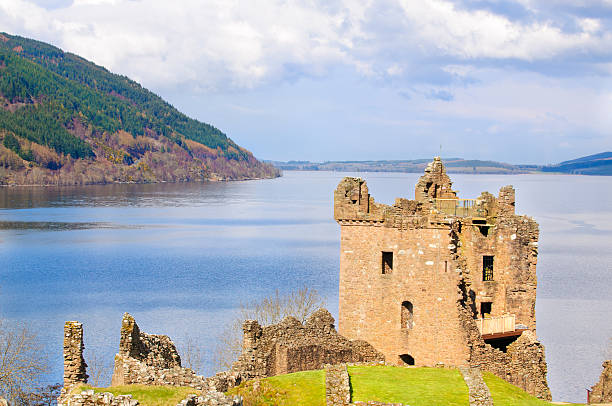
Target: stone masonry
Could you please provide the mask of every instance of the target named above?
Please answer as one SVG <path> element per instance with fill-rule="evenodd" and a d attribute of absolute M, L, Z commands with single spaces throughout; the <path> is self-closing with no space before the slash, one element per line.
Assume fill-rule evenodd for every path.
<path fill-rule="evenodd" d="M 287 317 L 278 324 L 261 327 L 257 321 L 247 320 L 243 326 L 244 333 L 242 354 L 237 362 L 233 365 L 232 370 L 240 375 L 244 379 L 260 378 L 306 370 L 321 369 L 326 364 L 334 364 L 346 362 L 360 362 L 384 360 L 384 356 L 363 340 L 350 340 L 338 334 L 334 327 L 334 319 L 326 309 L 319 309 L 303 324 L 293 317 Z"/>
<path fill-rule="evenodd" d="M 543 348 L 535 337 L 536 325 L 535 314 L 538 225 L 532 218 L 515 215 L 515 190 L 510 186 L 503 187 L 497 197 L 487 192 L 472 200 L 459 199 L 440 159 L 436 158 L 429 165 L 415 187 L 415 200 L 398 198 L 393 205 L 378 204 L 369 194 L 366 182 L 359 178 L 343 178 L 334 193 L 334 216 L 341 229 L 339 305 L 339 333 L 348 338 L 365 340 L 384 355 L 388 363 L 427 366 L 441 365 L 482 367 L 542 398 L 551 399 L 545 377 L 546 367 Z M 478 319 L 505 318 L 514 316 L 511 334 L 482 336 L 476 323 Z M 529 332 L 521 345 L 510 348 L 522 331 Z"/>
<path fill-rule="evenodd" d="M 485 383 L 479 368 L 459 367 L 460 371 L 469 390 L 469 402 L 470 406 L 493 406 L 492 398 L 489 389 Z"/>
<path fill-rule="evenodd" d="M 599 380 L 591 389 L 591 403 L 612 403 L 612 360 L 607 360 L 602 364 L 603 370 Z"/>
<path fill-rule="evenodd" d="M 325 367 L 326 400 L 326 406 L 348 406 L 351 402 L 351 395 L 350 380 L 346 364 L 337 364 L 335 365 L 329 365 Z"/>
<path fill-rule="evenodd" d="M 161 385 L 188 386 L 198 389 L 206 389 L 208 385 L 206 377 L 199 376 L 191 369 L 181 367 L 181 359 L 172 340 L 167 335 L 154 335 L 141 332 L 133 317 L 125 312 L 122 322 L 119 353 L 115 357 L 115 362 L 111 385 L 116 386 L 134 384 Z"/>
<path fill-rule="evenodd" d="M 64 369 L 64 388 L 69 388 L 79 384 L 87 383 L 88 376 L 86 373 L 86 364 L 83 355 L 84 348 L 83 337 L 83 328 L 81 323 L 74 321 L 66 321 L 64 328 L 64 341 L 63 345 Z"/>

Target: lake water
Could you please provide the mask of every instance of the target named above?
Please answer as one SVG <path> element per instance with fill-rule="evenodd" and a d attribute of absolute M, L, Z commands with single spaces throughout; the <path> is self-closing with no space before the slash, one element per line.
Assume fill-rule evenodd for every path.
<path fill-rule="evenodd" d="M 110 366 L 118 345 L 122 313 L 131 312 L 144 332 L 167 334 L 181 347 L 191 336 L 206 350 L 206 374 L 212 373 L 211 354 L 226 319 L 234 315 L 239 303 L 267 296 L 277 290 L 290 291 L 305 285 L 315 288 L 326 298 L 329 310 L 337 316 L 339 253 L 339 228 L 333 219 L 333 191 L 342 177 L 357 174 L 326 172 L 286 172 L 282 178 L 249 182 L 94 186 L 74 188 L 0 188 L 0 316 L 13 320 L 29 320 L 47 344 L 53 367 L 48 376 L 49 383 L 62 381 L 62 337 L 64 320 L 77 320 L 84 323 L 86 356 L 93 354 Z M 555 400 L 585 401 L 585 389 L 596 383 L 612 331 L 612 178 L 558 175 L 450 175 L 461 198 L 477 197 L 484 189 L 496 194 L 502 185 L 513 184 L 517 190 L 517 213 L 532 215 L 540 224 L 537 315 L 538 335 L 545 346 L 549 368 L 548 379 Z M 377 202 L 392 203 L 397 196 L 412 198 L 419 174 L 361 173 Z"/>

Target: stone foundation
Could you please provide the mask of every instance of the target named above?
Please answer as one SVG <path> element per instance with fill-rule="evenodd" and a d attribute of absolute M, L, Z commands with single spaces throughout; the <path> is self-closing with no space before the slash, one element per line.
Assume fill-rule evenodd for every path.
<path fill-rule="evenodd" d="M 293 317 L 288 317 L 278 324 L 263 327 L 256 321 L 246 321 L 243 326 L 244 335 L 243 344 L 243 351 L 239 359 L 232 367 L 232 371 L 239 373 L 243 379 L 263 378 L 276 375 L 308 370 L 322 369 L 324 365 L 351 362 L 363 362 L 384 360 L 384 356 L 363 340 L 350 340 L 338 334 L 334 327 L 334 319 L 326 309 L 321 309 L 316 312 L 303 324 Z"/>
<path fill-rule="evenodd" d="M 602 364 L 603 370 L 600 377 L 599 381 L 591 389 L 591 394 L 590 398 L 592 403 L 612 403 L 612 360 L 607 360 Z"/>
<path fill-rule="evenodd" d="M 350 404 L 351 400 L 351 395 L 350 380 L 346 364 L 340 364 L 342 365 L 325 366 L 325 373 L 326 395 L 326 406 L 346 406 Z"/>

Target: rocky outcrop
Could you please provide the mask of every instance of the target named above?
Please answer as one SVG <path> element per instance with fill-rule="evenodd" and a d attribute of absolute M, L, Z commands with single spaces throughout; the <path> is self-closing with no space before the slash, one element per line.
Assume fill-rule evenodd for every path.
<path fill-rule="evenodd" d="M 369 344 L 361 340 L 349 340 L 336 332 L 334 325 L 334 319 L 326 309 L 319 309 L 304 324 L 292 317 L 288 317 L 278 324 L 263 327 L 256 321 L 249 320 L 244 323 L 243 351 L 239 359 L 232 367 L 232 371 L 237 372 L 245 379 L 261 378 L 275 375 L 307 370 L 321 369 L 324 365 L 351 362 L 381 361 L 385 358 Z"/>
<path fill-rule="evenodd" d="M 603 370 L 600 377 L 599 381 L 592 387 L 590 397 L 591 403 L 612 403 L 612 360 L 607 360 L 602 364 Z"/>

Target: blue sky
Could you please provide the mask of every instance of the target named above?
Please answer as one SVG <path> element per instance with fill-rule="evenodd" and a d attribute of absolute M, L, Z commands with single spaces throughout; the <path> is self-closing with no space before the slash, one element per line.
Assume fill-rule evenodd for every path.
<path fill-rule="evenodd" d="M 0 5 L 0 30 L 46 41 L 136 80 L 191 116 L 214 125 L 262 159 L 313 161 L 428 158 L 439 153 L 442 144 L 442 155 L 520 163 L 551 163 L 612 149 L 612 0 L 579 1 L 575 0 L 466 0 L 453 2 L 442 0 L 318 0 L 298 1 L 180 0 L 1 0 Z"/>

